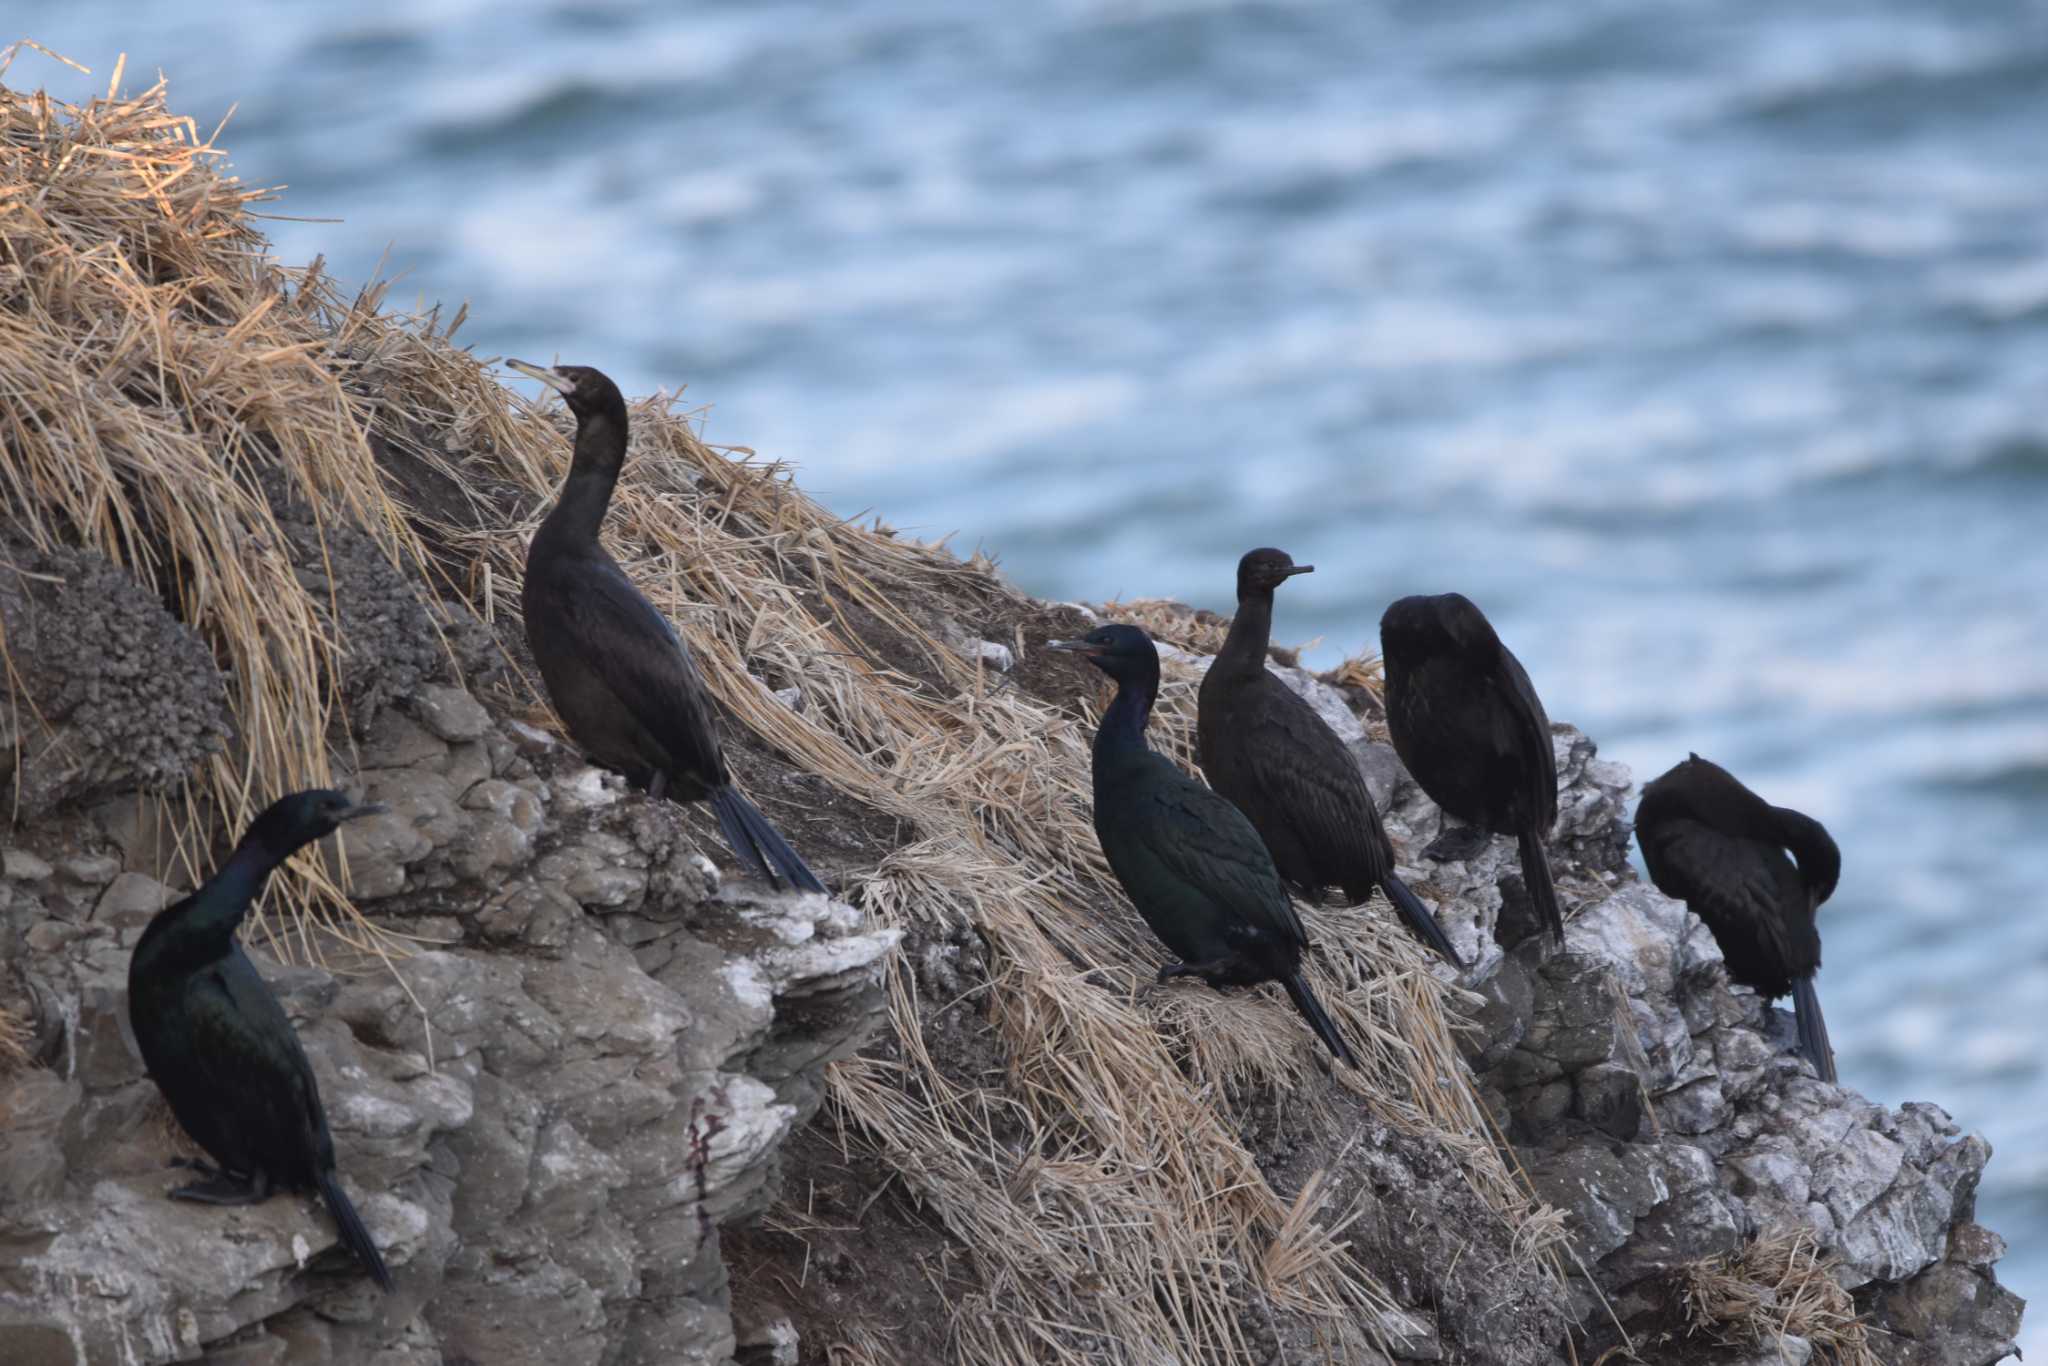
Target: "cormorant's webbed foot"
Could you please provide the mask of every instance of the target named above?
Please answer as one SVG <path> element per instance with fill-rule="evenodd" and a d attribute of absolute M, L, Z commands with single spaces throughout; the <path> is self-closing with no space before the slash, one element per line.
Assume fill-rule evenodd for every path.
<path fill-rule="evenodd" d="M 1422 852 L 1422 857 L 1438 863 L 1467 861 L 1482 851 L 1491 840 L 1491 834 L 1475 826 L 1456 826 L 1441 829 L 1439 834 Z"/>
<path fill-rule="evenodd" d="M 269 1181 L 259 1174 L 249 1179 L 226 1173 L 218 1173 L 217 1169 L 213 1179 L 176 1188 L 170 1192 L 170 1198 L 222 1206 L 254 1205 L 266 1201 L 271 1193 Z"/>
<path fill-rule="evenodd" d="M 1210 963 L 1190 964 L 1178 961 L 1170 962 L 1161 967 L 1155 980 L 1162 985 L 1177 977 L 1190 976 L 1199 978 L 1214 988 L 1221 989 L 1216 979 L 1228 966 L 1227 961 L 1220 961 Z"/>
<path fill-rule="evenodd" d="M 191 1157 L 176 1156 L 166 1159 L 165 1168 L 191 1170 L 208 1179 L 215 1179 L 222 1176 L 221 1170 L 213 1164 L 205 1160 Z"/>

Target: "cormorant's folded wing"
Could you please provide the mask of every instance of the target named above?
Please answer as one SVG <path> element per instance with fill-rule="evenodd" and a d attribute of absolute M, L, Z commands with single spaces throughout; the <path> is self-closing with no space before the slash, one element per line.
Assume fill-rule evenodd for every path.
<path fill-rule="evenodd" d="M 577 582 L 573 609 L 551 624 L 565 634 L 564 644 L 592 664 L 623 710 L 656 741 L 674 771 L 707 777 L 725 772 L 710 694 L 688 649 L 667 619 L 637 589 L 618 566 L 607 559 L 593 565 Z M 649 754 L 650 766 L 663 767 Z"/>
<path fill-rule="evenodd" d="M 1694 819 L 1681 817 L 1638 826 L 1638 840 L 1657 886 L 1683 901 L 1714 930 L 1727 925 L 1753 937 L 1760 933 L 1781 938 L 1778 883 L 1753 840 L 1722 833 Z"/>
<path fill-rule="evenodd" d="M 1499 649 L 1500 672 L 1488 675 L 1496 681 L 1496 692 L 1502 704 L 1498 714 L 1504 730 L 1491 740 L 1506 753 L 1516 756 L 1523 768 L 1530 798 L 1536 803 L 1533 809 L 1545 834 L 1557 817 L 1558 787 L 1554 752 L 1547 716 L 1527 672 L 1513 654 L 1503 646 Z"/>
<path fill-rule="evenodd" d="M 1240 753 L 1258 755 L 1261 762 L 1244 764 L 1237 778 L 1253 790 L 1262 810 L 1283 813 L 1303 845 L 1314 850 L 1343 851 L 1342 857 L 1326 857 L 1318 862 L 1339 867 L 1349 875 L 1367 875 L 1374 880 L 1388 872 L 1389 857 L 1383 827 L 1357 762 L 1342 740 L 1306 701 L 1268 674 L 1271 701 L 1259 707 L 1237 741 Z"/>
<path fill-rule="evenodd" d="M 1171 782 L 1151 784 L 1141 800 L 1132 804 L 1133 831 L 1155 864 L 1186 889 L 1254 929 L 1276 933 L 1304 948 L 1309 940 L 1261 838 L 1241 812 L 1225 798 L 1174 769 Z M 1162 756 L 1157 762 L 1172 768 Z"/>
<path fill-rule="evenodd" d="M 188 990 L 187 1003 L 194 1055 L 217 1095 L 232 1097 L 232 1111 L 223 1121 L 245 1137 L 245 1146 L 269 1164 L 272 1175 L 289 1178 L 296 1170 L 309 1180 L 322 1160 L 331 1162 L 331 1147 L 312 1069 L 290 1019 L 238 944 L 228 959 L 196 978 Z"/>

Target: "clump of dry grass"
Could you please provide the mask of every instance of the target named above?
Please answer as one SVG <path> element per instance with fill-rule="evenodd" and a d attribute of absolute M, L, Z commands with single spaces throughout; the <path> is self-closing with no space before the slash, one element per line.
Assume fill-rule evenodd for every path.
<path fill-rule="evenodd" d="M 1159 950 L 1112 880 L 1091 829 L 1088 760 L 1093 719 L 998 682 L 940 638 L 945 614 L 1025 617 L 1037 608 L 979 565 L 834 516 L 797 492 L 780 465 L 705 446 L 668 395 L 632 406 L 632 451 L 605 532 L 624 567 L 686 638 L 730 720 L 844 795 L 918 832 L 845 890 L 880 921 L 937 935 L 970 926 L 989 950 L 988 1020 L 1005 1057 L 1001 1076 L 958 1078 L 924 1046 L 916 977 L 899 961 L 888 982 L 895 1050 L 835 1067 L 830 1092 L 837 1117 L 971 1249 L 982 1290 L 955 1302 L 950 1337 L 963 1361 L 1158 1360 L 1254 1360 L 1244 1324 L 1279 1307 L 1332 1325 L 1330 1356 L 1360 1355 L 1391 1295 L 1341 1243 L 1347 1213 L 1326 1208 L 1321 1181 L 1289 1194 L 1271 1189 L 1227 1108 L 1233 1093 L 1286 1092 L 1314 1105 L 1329 1085 L 1300 1024 L 1280 996 L 1152 987 Z M 314 506 L 369 529 L 397 563 L 424 565 L 514 639 L 524 547 L 566 466 L 568 418 L 513 396 L 448 336 L 461 321 L 387 316 L 378 290 L 345 298 L 317 270 L 279 271 L 247 217 L 256 195 L 219 174 L 216 149 L 165 108 L 162 86 L 70 109 L 0 90 L 0 293 L 0 388 L 26 401 L 0 434 L 10 457 L 0 503 L 44 538 L 88 543 L 172 593 L 230 668 L 243 744 L 206 776 L 225 812 L 326 772 L 324 741 L 337 723 L 331 640 L 290 573 L 251 470 L 279 468 Z M 1551 1235 L 1502 1161 L 1450 1034 L 1447 985 L 1383 907 L 1308 911 L 1319 948 L 1310 976 L 1362 1060 L 1338 1078 L 1395 1128 L 1446 1149 L 1540 1275 Z M 1196 693 L 1191 670 L 1170 660 L 1152 731 L 1155 745 L 1188 763 Z M 1166 637 L 1213 650 L 1224 626 L 1129 603 L 1123 613 L 1154 612 Z M 885 1359 L 887 1347 L 850 1330 L 837 1359 Z M 785 707 L 759 678 L 794 680 L 804 705 Z M 542 717 L 535 686 L 507 704 Z"/>
<path fill-rule="evenodd" d="M 327 736 L 335 707 L 336 650 L 320 603 L 301 585 L 285 550 L 286 540 L 255 476 L 272 470 L 326 519 L 346 519 L 373 536 L 397 563 L 417 563 L 419 550 L 397 504 L 386 494 L 365 439 L 367 408 L 345 385 L 333 338 L 287 301 L 249 208 L 268 196 L 221 172 L 222 152 L 189 121 L 167 111 L 162 83 L 121 98 L 117 69 L 106 97 L 75 107 L 0 86 L 0 394 L 0 511 L 36 546 L 82 545 L 129 569 L 210 643 L 228 674 L 236 742 L 212 760 L 190 796 L 237 828 L 279 792 L 328 782 Z M 178 811 L 193 857 L 199 811 Z M 0 53 L 0 76 L 19 52 Z"/>
<path fill-rule="evenodd" d="M 1733 1347 L 1767 1348 L 1787 1335 L 1802 1337 L 1813 1343 L 1816 1360 L 1842 1366 L 1879 1366 L 1851 1297 L 1834 1279 L 1835 1258 L 1822 1253 L 1810 1230 L 1782 1229 L 1770 1231 L 1734 1253 L 1686 1265 L 1671 1273 L 1670 1282 L 1685 1334 Z"/>
<path fill-rule="evenodd" d="M 0 1006 L 0 1077 L 25 1067 L 30 1063 L 29 1047 L 32 1041 L 32 1032 L 27 1021 L 5 1006 Z"/>

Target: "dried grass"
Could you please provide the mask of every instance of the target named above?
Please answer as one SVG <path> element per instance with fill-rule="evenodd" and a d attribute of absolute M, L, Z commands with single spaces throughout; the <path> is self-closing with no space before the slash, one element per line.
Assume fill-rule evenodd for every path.
<path fill-rule="evenodd" d="M 323 626 L 323 606 L 299 583 L 256 472 L 274 471 L 326 519 L 346 519 L 369 533 L 396 563 L 418 563 L 420 548 L 379 478 L 366 438 L 367 406 L 346 388 L 334 339 L 287 301 L 248 209 L 269 196 L 220 172 L 222 152 L 189 121 L 167 111 L 162 81 L 136 96 L 118 97 L 118 69 L 106 97 L 75 107 L 0 86 L 0 304 L 0 512 L 36 546 L 89 546 L 134 573 L 210 643 L 228 674 L 236 743 L 212 760 L 192 789 L 169 802 L 192 875 L 204 851 L 199 834 L 219 822 L 238 828 L 278 792 L 328 783 L 327 735 L 334 716 L 337 643 Z M 338 896 L 303 877 L 294 884 L 302 909 L 347 920 Z M 0 52 L 0 77 L 19 53 Z"/>
<path fill-rule="evenodd" d="M 1735 1253 L 1690 1264 L 1672 1273 L 1671 1282 L 1686 1337 L 1702 1337 L 1717 1344 L 1751 1349 L 1768 1348 L 1788 1335 L 1806 1338 L 1813 1344 L 1815 1361 L 1842 1366 L 1880 1366 L 1851 1298 L 1833 1277 L 1836 1259 L 1822 1253 L 1810 1230 L 1779 1229 L 1768 1232 Z"/>
<path fill-rule="evenodd" d="M 1094 721 L 994 680 L 935 635 L 936 607 L 974 602 L 995 616 L 1034 608 L 980 565 L 835 517 L 797 492 L 780 465 L 705 446 L 670 395 L 634 404 L 630 461 L 606 528 L 621 563 L 686 637 L 730 719 L 842 794 L 913 825 L 919 836 L 844 889 L 879 921 L 933 934 L 970 926 L 987 945 L 993 980 L 987 1010 L 1008 1066 L 1001 1077 L 958 1079 L 924 1049 L 916 978 L 899 960 L 887 980 L 896 1055 L 852 1060 L 831 1073 L 833 1113 L 971 1248 L 982 1291 L 957 1302 L 951 1334 L 962 1361 L 1102 1361 L 1255 1359 L 1245 1326 L 1280 1308 L 1331 1324 L 1372 1325 L 1393 1299 L 1340 1242 L 1349 1213 L 1327 1209 L 1318 1180 L 1289 1196 L 1270 1188 L 1226 1109 L 1233 1092 L 1284 1092 L 1309 1105 L 1328 1095 L 1313 1043 L 1280 995 L 1151 986 L 1159 950 L 1112 882 L 1089 822 L 1088 744 Z M 337 724 L 332 641 L 292 575 L 250 471 L 280 468 L 313 505 L 367 528 L 397 564 L 427 564 L 501 631 L 515 635 L 523 548 L 565 469 L 569 423 L 559 409 L 516 398 L 448 338 L 462 318 L 387 316 L 378 290 L 346 299 L 318 271 L 283 272 L 268 262 L 248 209 L 263 197 L 221 175 L 216 147 L 166 110 L 163 87 L 68 108 L 0 90 L 0 389 L 9 395 L 0 504 L 44 542 L 85 541 L 171 593 L 231 671 L 241 746 L 206 774 L 205 795 L 237 818 L 268 793 L 327 778 L 324 742 Z M 1310 976 L 1362 1061 L 1338 1080 L 1398 1130 L 1445 1146 L 1541 1275 L 1556 1237 L 1502 1161 L 1450 1033 L 1446 984 L 1384 906 L 1306 911 L 1319 948 Z M 1154 743 L 1188 764 L 1195 688 L 1187 668 L 1168 661 Z M 1223 627 L 1136 602 L 1114 610 L 1212 650 Z M 850 1328 L 834 1360 L 888 1360 L 887 1346 Z M 863 644 L 880 629 L 923 676 L 908 678 Z M 801 710 L 777 702 L 755 675 L 796 682 Z M 1355 1334 L 1330 1333 L 1328 1356 L 1364 1355 Z M 544 717 L 530 686 L 511 705 Z M 411 465 L 403 496 L 389 470 Z"/>
<path fill-rule="evenodd" d="M 31 1063 L 29 1048 L 33 1040 L 32 1031 L 27 1021 L 8 1008 L 0 1005 L 0 1076 L 25 1068 Z"/>

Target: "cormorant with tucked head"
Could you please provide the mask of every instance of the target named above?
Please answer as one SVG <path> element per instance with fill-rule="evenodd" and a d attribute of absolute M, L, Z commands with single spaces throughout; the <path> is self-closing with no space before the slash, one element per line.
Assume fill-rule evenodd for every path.
<path fill-rule="evenodd" d="M 522 597 L 526 634 L 551 700 L 571 736 L 593 762 L 621 773 L 637 787 L 678 802 L 710 801 L 727 844 L 753 870 L 777 883 L 785 879 L 800 890 L 823 892 L 825 888 L 759 810 L 732 784 L 707 687 L 681 637 L 635 586 L 599 541 L 599 530 L 624 462 L 628 436 L 628 414 L 621 391 L 605 374 L 586 366 L 541 367 L 510 359 L 506 364 L 561 394 L 577 422 L 571 467 L 558 500 L 529 543 Z"/>
<path fill-rule="evenodd" d="M 1159 969 L 1159 982 L 1183 975 L 1198 976 L 1217 989 L 1276 980 L 1333 1055 L 1349 1063 L 1354 1056 L 1301 975 L 1301 958 L 1310 943 L 1265 845 L 1239 809 L 1149 749 L 1143 736 L 1160 681 L 1157 649 L 1145 632 L 1133 625 L 1102 625 L 1081 640 L 1048 642 L 1048 648 L 1078 653 L 1119 684 L 1093 742 L 1094 826 L 1110 867 L 1147 924 L 1178 960 Z"/>
<path fill-rule="evenodd" d="M 1352 905 L 1365 901 L 1379 885 L 1414 933 L 1452 964 L 1463 964 L 1431 912 L 1395 873 L 1393 849 L 1353 754 L 1315 709 L 1266 668 L 1275 589 L 1289 577 L 1314 571 L 1278 549 L 1260 548 L 1243 555 L 1237 570 L 1238 609 L 1223 645 L 1203 679 L 1199 692 L 1198 743 L 1201 766 L 1211 786 L 1244 813 L 1265 843 L 1282 878 L 1303 898 L 1319 902 L 1329 887 L 1339 888 Z"/>
<path fill-rule="evenodd" d="M 301 846 L 324 837 L 346 821 L 383 809 L 352 803 L 343 793 L 311 789 L 282 798 L 257 818 L 225 864 L 194 893 L 157 914 L 146 927 L 131 957 L 128 986 L 129 1019 L 145 1064 L 183 1129 L 213 1158 L 216 1168 L 193 1162 L 208 1179 L 173 1190 L 171 1197 L 227 1206 L 262 1202 L 275 1190 L 317 1189 L 337 1223 L 341 1238 L 383 1290 L 391 1290 L 393 1278 L 337 1177 L 333 1142 L 312 1069 L 289 1019 L 240 946 L 235 932 L 272 871 Z"/>
<path fill-rule="evenodd" d="M 1836 1082 L 1835 1063 L 1813 981 L 1822 960 L 1815 913 L 1835 890 L 1841 867 L 1839 847 L 1820 823 L 1797 811 L 1770 805 L 1721 767 L 1694 754 L 1646 786 L 1636 815 L 1636 837 L 1654 884 L 1667 895 L 1683 902 L 1708 925 L 1722 951 L 1730 978 L 1757 991 L 1768 1003 L 1791 994 L 1801 1046 L 1824 1081 Z"/>
<path fill-rule="evenodd" d="M 1386 609 L 1381 626 L 1387 716 L 1391 742 L 1415 781 L 1447 815 L 1487 833 L 1516 835 L 1524 882 L 1540 918 L 1561 945 L 1564 924 L 1544 844 L 1557 816 L 1557 780 L 1548 719 L 1526 672 L 1476 605 L 1459 593 L 1401 598 Z"/>

